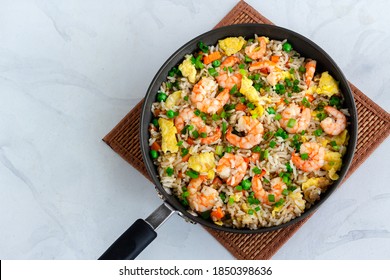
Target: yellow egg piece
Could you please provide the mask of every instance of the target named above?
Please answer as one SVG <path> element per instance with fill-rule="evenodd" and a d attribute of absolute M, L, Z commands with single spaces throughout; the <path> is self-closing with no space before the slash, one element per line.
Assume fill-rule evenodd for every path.
<path fill-rule="evenodd" d="M 176 105 L 178 104 L 181 98 L 181 95 L 182 91 L 176 91 L 169 95 L 166 100 L 165 103 L 166 108 L 171 109 Z"/>
<path fill-rule="evenodd" d="M 191 83 L 195 83 L 196 81 L 196 69 L 194 65 L 192 64 L 191 59 L 192 56 L 187 56 L 186 58 L 178 67 L 184 77 L 188 78 L 189 82 Z"/>
<path fill-rule="evenodd" d="M 302 211 L 305 209 L 305 201 L 301 192 L 292 192 L 294 193 L 290 193 L 289 196 L 292 200 L 293 199 L 295 205 Z"/>
<path fill-rule="evenodd" d="M 325 165 L 321 168 L 327 171 L 329 176 L 332 180 L 336 180 L 340 177 L 335 173 L 341 168 L 342 164 L 342 156 L 340 153 L 336 152 L 326 152 L 325 155 L 324 160 L 325 158 Z"/>
<path fill-rule="evenodd" d="M 215 162 L 214 153 L 212 152 L 205 152 L 207 153 L 202 153 L 193 155 L 189 158 L 188 163 L 188 167 L 198 172 L 209 172 L 209 170 L 212 170 L 215 166 Z"/>
<path fill-rule="evenodd" d="M 169 151 L 173 153 L 177 153 L 179 148 L 177 145 L 176 135 L 177 131 L 176 127 L 174 125 L 172 120 L 168 120 L 163 118 L 159 118 L 158 123 L 159 123 L 162 139 L 162 143 L 161 147 L 163 152 L 165 153 Z"/>
<path fill-rule="evenodd" d="M 240 51 L 246 42 L 244 38 L 240 36 L 241 37 L 229 37 L 222 40 L 219 40 L 219 48 L 228 56 L 232 55 Z"/>
<path fill-rule="evenodd" d="M 321 75 L 319 82 L 318 88 L 317 89 L 317 93 L 329 96 L 329 97 L 335 94 L 339 93 L 339 91 L 338 82 L 327 72 L 323 72 Z"/>
<path fill-rule="evenodd" d="M 309 179 L 304 183 L 302 185 L 302 190 L 304 191 L 313 186 L 321 189 L 329 185 L 330 183 L 330 182 L 327 178 L 323 177 L 319 177 L 315 178 L 311 178 Z"/>

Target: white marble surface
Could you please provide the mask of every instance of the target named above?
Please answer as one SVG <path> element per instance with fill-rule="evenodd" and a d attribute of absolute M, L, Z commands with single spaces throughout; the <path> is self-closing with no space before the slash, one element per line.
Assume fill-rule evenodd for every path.
<path fill-rule="evenodd" d="M 237 0 L 199 1 L 130 1 L 126 0 L 108 1 L 0 0 L 0 250 L 0 259 L 96 259 L 137 217 L 147 217 L 160 203 L 151 184 L 100 140 L 143 96 L 152 78 L 162 63 L 180 46 L 192 38 L 210 29 L 236 4 Z M 386 110 L 390 111 L 390 97 L 385 91 L 389 85 L 390 45 L 390 1 L 351 0 L 347 1 L 254 1 L 247 1 L 275 23 L 296 31 L 312 39 L 326 50 L 336 61 L 350 80 Z M 390 221 L 389 217 L 390 195 L 390 175 L 388 171 L 390 144 L 388 139 L 374 153 L 295 235 L 279 251 L 273 259 L 390 259 Z M 146 259 L 232 259 L 231 255 L 200 226 L 186 223 L 175 215 L 158 232 L 158 238 L 138 258 Z"/>

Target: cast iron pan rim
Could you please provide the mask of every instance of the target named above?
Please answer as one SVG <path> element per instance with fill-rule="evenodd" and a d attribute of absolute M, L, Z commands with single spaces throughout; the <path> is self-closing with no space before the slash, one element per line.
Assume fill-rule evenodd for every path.
<path fill-rule="evenodd" d="M 149 86 L 142 108 L 140 131 L 141 151 L 144 162 L 148 172 L 155 184 L 158 190 L 164 197 L 171 206 L 192 221 L 216 230 L 237 233 L 261 233 L 280 229 L 296 223 L 304 219 L 315 212 L 315 211 L 337 188 L 342 181 L 346 174 L 352 161 L 356 146 L 357 138 L 357 111 L 352 92 L 344 75 L 333 59 L 321 48 L 316 44 L 307 38 L 291 30 L 273 25 L 265 24 L 236 24 L 211 30 L 196 37 L 185 44 L 170 56 L 157 72 Z M 351 104 L 350 109 L 350 128 L 349 132 L 351 133 L 347 152 L 343 158 L 344 162 L 341 171 L 339 171 L 339 178 L 327 191 L 315 205 L 308 209 L 300 216 L 293 219 L 286 223 L 276 226 L 260 228 L 255 230 L 245 229 L 240 229 L 218 226 L 211 222 L 205 220 L 198 216 L 194 216 L 187 212 L 174 196 L 167 193 L 161 185 L 156 172 L 156 168 L 149 156 L 148 136 L 145 137 L 144 130 L 148 130 L 149 123 L 146 123 L 146 114 L 151 115 L 150 108 L 146 106 L 148 98 L 155 98 L 155 94 L 151 91 L 153 86 L 157 83 L 160 85 L 166 78 L 161 76 L 168 64 L 174 61 L 179 62 L 182 56 L 177 57 L 182 50 L 194 44 L 203 39 L 211 36 L 215 33 L 237 29 L 239 30 L 245 28 L 259 28 L 259 35 L 262 28 L 269 28 L 274 30 L 276 34 L 281 33 L 288 33 L 309 45 L 315 49 L 325 57 L 331 65 L 335 68 L 338 75 L 337 80 L 344 86 L 343 95 L 346 100 L 350 100 Z M 303 53 L 299 49 L 298 52 Z"/>

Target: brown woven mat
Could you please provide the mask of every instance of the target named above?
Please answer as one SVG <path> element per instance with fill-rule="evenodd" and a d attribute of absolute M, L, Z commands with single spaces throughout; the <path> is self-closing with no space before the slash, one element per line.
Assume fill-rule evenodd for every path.
<path fill-rule="evenodd" d="M 356 103 L 358 114 L 358 121 L 359 125 L 357 149 L 350 169 L 346 177 L 351 175 L 370 154 L 386 139 L 390 132 L 390 115 L 366 96 L 358 89 L 350 83 Z M 308 218 L 288 227 L 275 231 L 259 234 L 239 234 L 229 233 L 206 229 L 211 234 L 228 250 L 238 259 L 270 259 L 277 251 L 301 226 Z M 140 149 L 139 138 L 139 118 L 143 101 L 141 100 L 120 122 L 103 140 L 116 152 L 146 177 L 150 179 L 143 163 Z M 226 25 L 242 23 L 265 23 L 272 24 L 269 20 L 265 18 L 245 2 L 241 0 L 216 27 L 220 27 Z"/>

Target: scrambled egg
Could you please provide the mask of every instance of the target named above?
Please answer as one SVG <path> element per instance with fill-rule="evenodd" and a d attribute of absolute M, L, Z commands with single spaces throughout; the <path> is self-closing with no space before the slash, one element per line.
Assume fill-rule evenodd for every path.
<path fill-rule="evenodd" d="M 265 101 L 270 101 L 270 99 L 265 97 L 260 97 L 259 93 L 256 90 L 252 85 L 253 83 L 254 82 L 245 76 L 243 76 L 242 79 L 241 84 L 240 93 L 247 97 L 248 100 L 254 104 L 257 108 L 254 109 L 249 112 L 253 115 L 251 116 L 259 117 L 263 114 L 264 110 L 263 106 L 260 104 Z"/>
<path fill-rule="evenodd" d="M 326 152 L 325 155 L 324 160 L 325 158 L 325 165 L 321 168 L 327 171 L 329 176 L 332 180 L 336 180 L 340 177 L 335 173 L 341 168 L 342 162 L 342 156 L 340 153 L 336 152 Z"/>
<path fill-rule="evenodd" d="M 317 91 L 318 94 L 323 94 L 329 96 L 329 97 L 339 92 L 338 82 L 327 72 L 323 72 L 321 75 L 318 86 Z"/>
<path fill-rule="evenodd" d="M 320 177 L 316 178 L 312 178 L 308 179 L 305 183 L 302 184 L 302 190 L 304 191 L 313 186 L 317 188 L 321 188 L 321 189 L 329 185 L 330 183 L 330 182 L 327 178 L 323 177 Z"/>
<path fill-rule="evenodd" d="M 337 145 L 341 146 L 342 145 L 346 145 L 349 139 L 348 131 L 346 129 L 338 135 L 336 136 L 329 137 L 330 142 L 331 141 L 335 141 Z"/>
<path fill-rule="evenodd" d="M 304 201 L 302 193 L 297 191 L 298 192 L 293 192 L 289 194 L 289 196 L 294 202 L 297 207 L 302 211 L 305 209 L 305 199 Z"/>
<path fill-rule="evenodd" d="M 219 40 L 219 48 L 228 56 L 232 55 L 240 51 L 246 42 L 244 38 L 240 36 L 241 37 L 229 37 L 225 39 L 221 40 Z"/>
<path fill-rule="evenodd" d="M 165 103 L 166 108 L 171 109 L 176 105 L 178 104 L 181 98 L 181 95 L 182 91 L 176 91 L 169 95 L 166 100 Z"/>
<path fill-rule="evenodd" d="M 187 56 L 186 58 L 178 67 L 184 77 L 187 77 L 190 83 L 195 83 L 196 79 L 196 69 L 194 65 L 192 64 L 191 59 L 192 56 Z"/>
<path fill-rule="evenodd" d="M 177 153 L 179 148 L 177 145 L 176 135 L 177 131 L 176 127 L 174 125 L 172 120 L 168 120 L 163 118 L 159 118 L 158 122 L 159 124 L 162 137 L 162 143 L 161 147 L 163 152 L 165 153 L 169 151 L 173 153 Z"/>
<path fill-rule="evenodd" d="M 215 166 L 214 152 L 206 152 L 204 153 L 196 154 L 191 156 L 188 161 L 188 167 L 198 172 L 208 172 L 214 168 Z"/>

